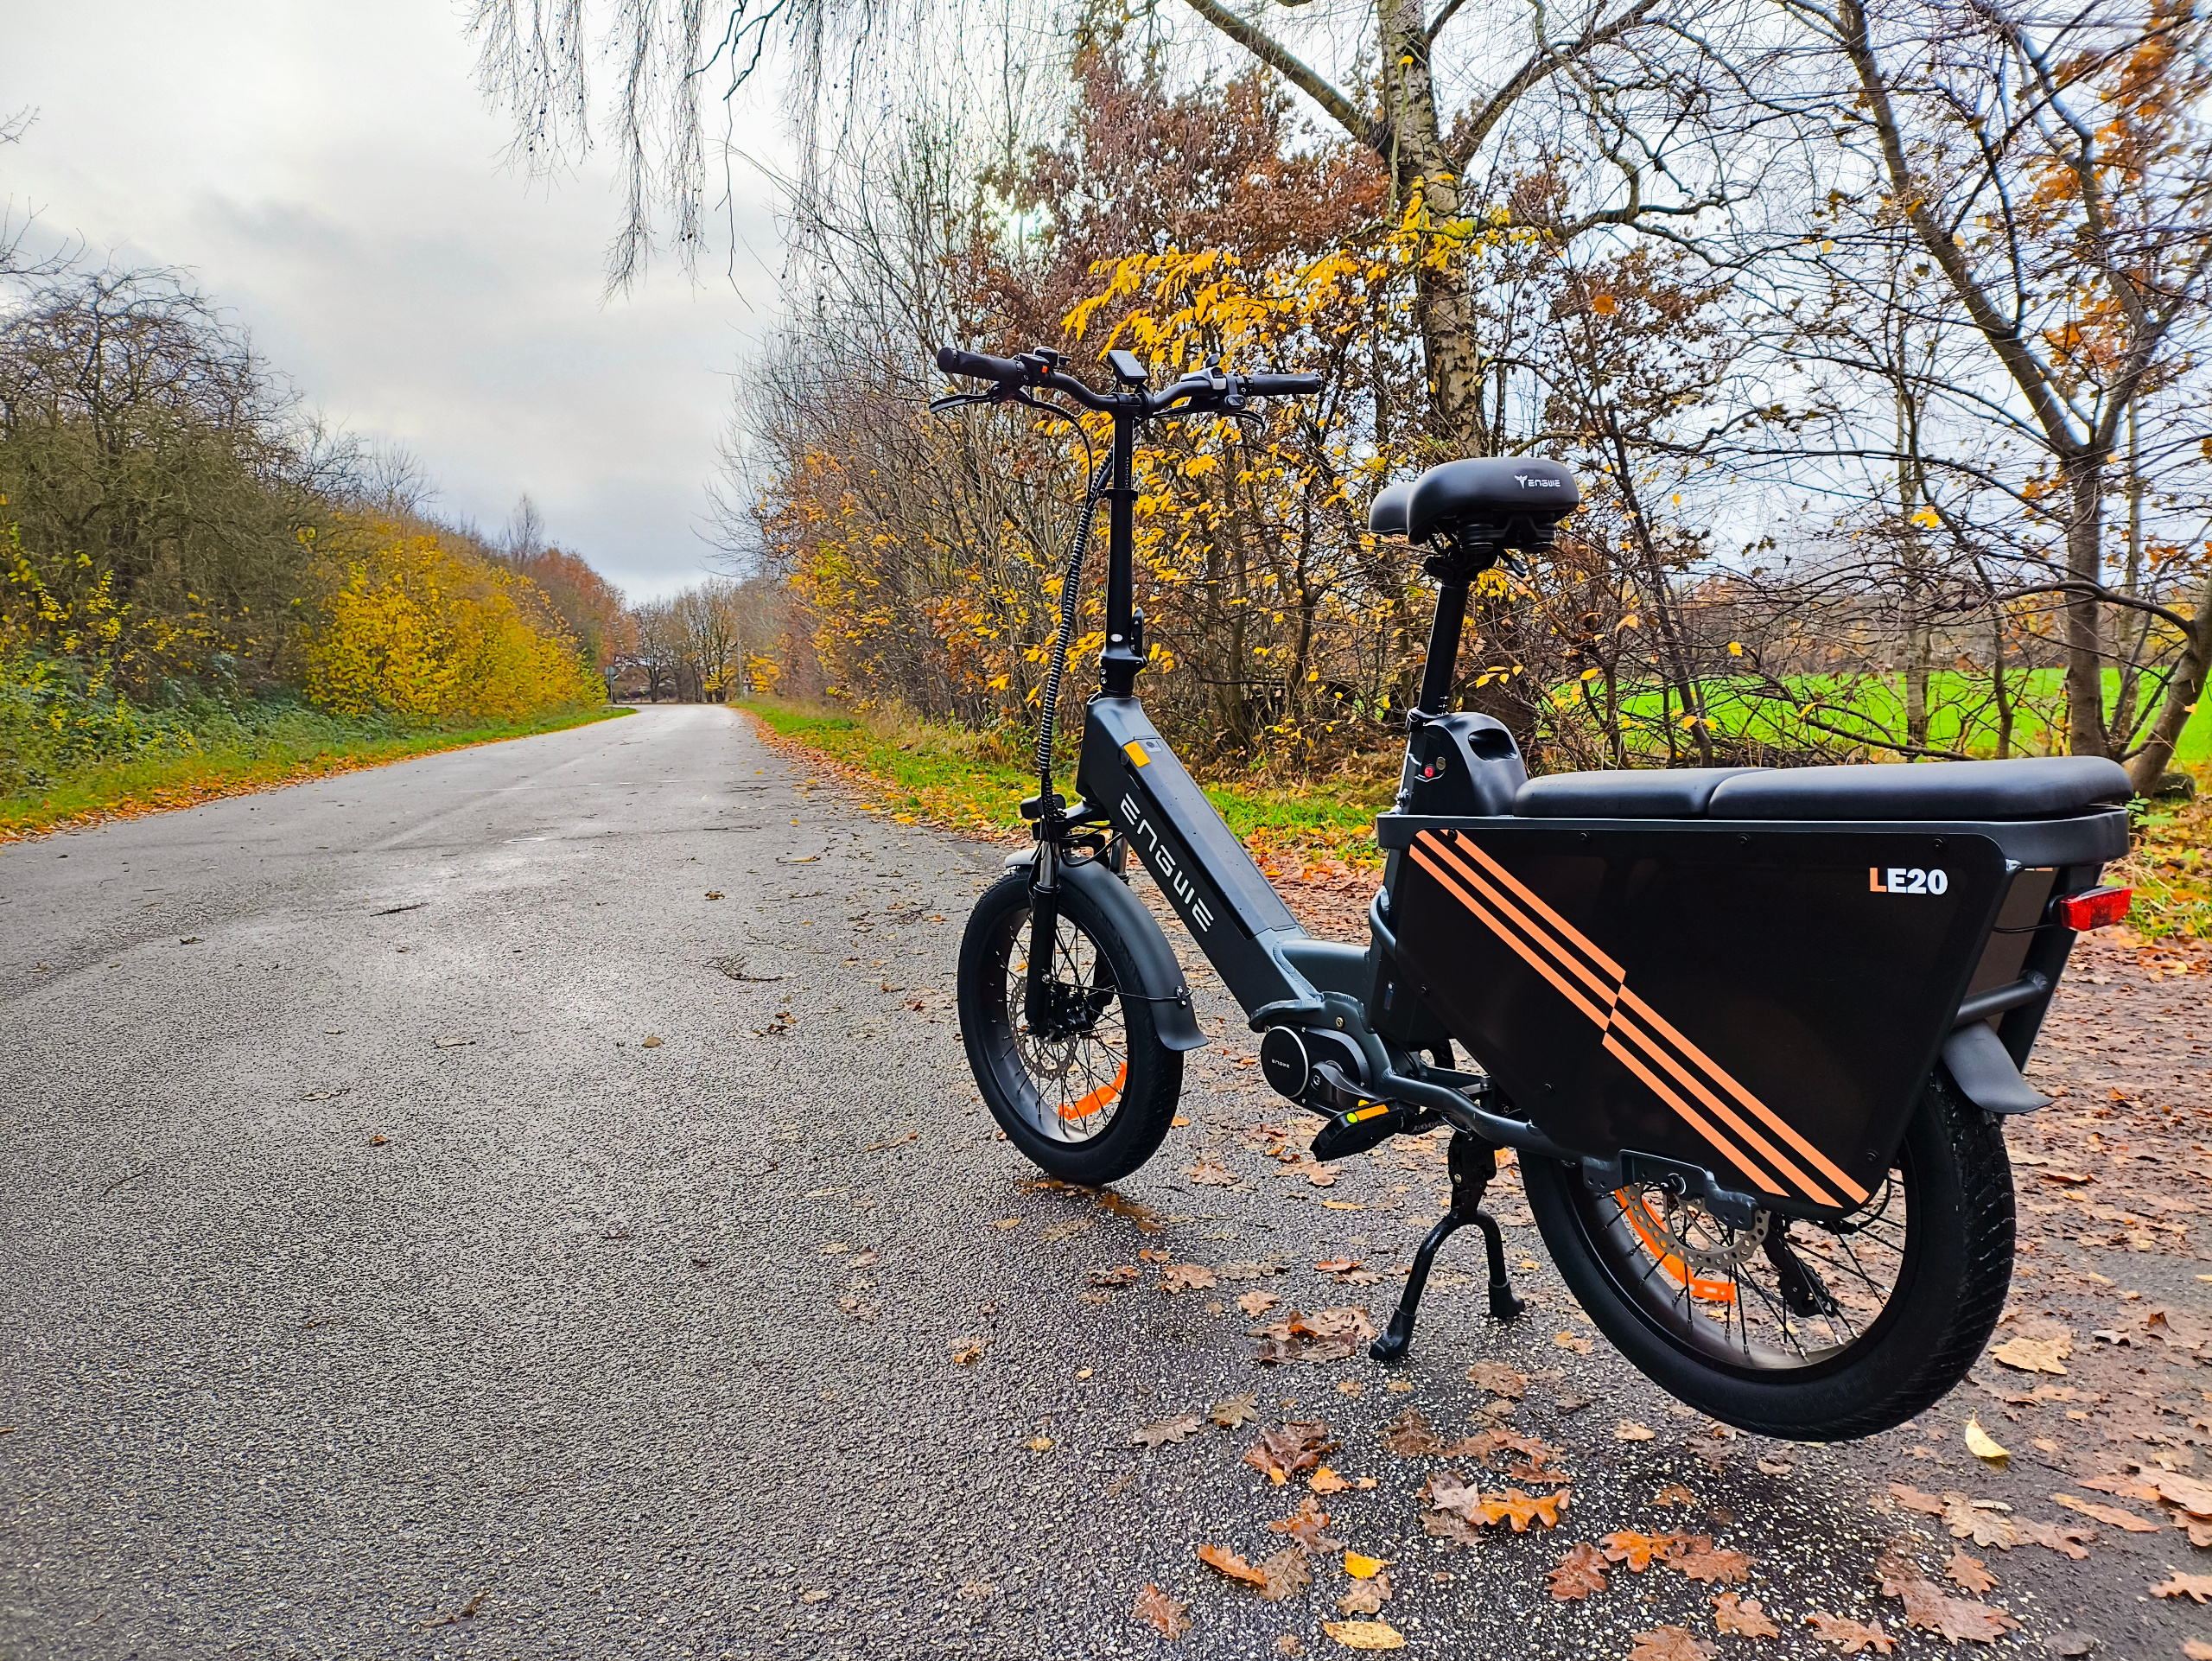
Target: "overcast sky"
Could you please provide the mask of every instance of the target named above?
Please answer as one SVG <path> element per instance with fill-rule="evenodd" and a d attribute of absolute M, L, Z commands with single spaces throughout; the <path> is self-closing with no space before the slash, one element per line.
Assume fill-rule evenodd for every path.
<path fill-rule="evenodd" d="M 681 589 L 701 575 L 705 496 L 739 352 L 769 321 L 778 257 L 772 225 L 754 200 L 741 207 L 735 287 L 717 270 L 695 290 L 671 262 L 629 297 L 601 302 L 604 247 L 617 221 L 609 171 L 593 166 L 549 191 L 501 164 L 506 130 L 479 98 L 455 0 L 0 0 L 0 115 L 28 105 L 38 115 L 23 143 L 0 151 L 0 198 L 36 209 L 41 232 L 81 236 L 98 256 L 188 267 L 314 404 L 353 430 L 411 448 L 440 487 L 436 509 L 499 528 L 522 492 L 537 500 L 553 539 L 577 550 L 637 599 Z"/>

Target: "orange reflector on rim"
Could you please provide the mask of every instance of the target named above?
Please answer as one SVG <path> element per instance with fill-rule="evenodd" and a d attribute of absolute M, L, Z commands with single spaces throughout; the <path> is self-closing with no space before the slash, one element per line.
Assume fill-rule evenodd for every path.
<path fill-rule="evenodd" d="M 1658 1261 L 1661 1270 L 1678 1285 L 1686 1289 L 1691 1297 L 1704 1301 L 1733 1304 L 1737 1301 L 1737 1290 L 1732 1282 L 1710 1280 L 1694 1276 L 1680 1256 L 1666 1250 L 1660 1242 L 1661 1227 L 1640 1195 L 1626 1188 L 1613 1193 L 1635 1234 Z"/>
<path fill-rule="evenodd" d="M 1124 1060 L 1112 1082 L 1095 1089 L 1077 1101 L 1061 1103 L 1057 1111 L 1063 1121 L 1079 1120 L 1091 1116 L 1117 1099 L 1126 1082 L 1128 1066 Z"/>

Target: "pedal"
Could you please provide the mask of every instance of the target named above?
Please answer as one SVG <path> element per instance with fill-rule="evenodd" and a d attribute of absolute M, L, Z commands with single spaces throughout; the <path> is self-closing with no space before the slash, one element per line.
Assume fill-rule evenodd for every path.
<path fill-rule="evenodd" d="M 1325 1162 L 1363 1152 L 1387 1139 L 1397 1131 L 1402 1111 L 1384 1103 L 1370 1102 L 1363 1105 L 1334 1114 L 1316 1135 L 1310 1148 L 1315 1159 Z"/>

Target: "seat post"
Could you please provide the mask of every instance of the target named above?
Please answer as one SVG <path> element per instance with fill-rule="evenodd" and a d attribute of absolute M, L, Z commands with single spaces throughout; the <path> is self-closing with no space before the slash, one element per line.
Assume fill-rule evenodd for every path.
<path fill-rule="evenodd" d="M 1465 619 L 1467 591 L 1465 580 L 1441 579 L 1430 633 L 1414 724 L 1418 726 L 1421 716 L 1433 717 L 1446 713 Z"/>

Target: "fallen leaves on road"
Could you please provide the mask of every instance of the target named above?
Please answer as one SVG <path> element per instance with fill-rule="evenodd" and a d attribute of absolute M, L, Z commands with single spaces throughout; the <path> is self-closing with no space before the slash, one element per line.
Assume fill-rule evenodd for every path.
<path fill-rule="evenodd" d="M 1134 1283 L 1140 1276 L 1141 1271 L 1136 1265 L 1120 1265 L 1109 1269 L 1092 1270 L 1089 1276 L 1089 1283 L 1092 1288 L 1105 1289 L 1125 1287 Z"/>
<path fill-rule="evenodd" d="M 1279 1305 L 1281 1300 L 1272 1293 L 1255 1290 L 1240 1295 L 1236 1301 L 1237 1308 L 1247 1316 L 1255 1318 L 1268 1314 Z"/>
<path fill-rule="evenodd" d="M 1509 1522 L 1514 1532 L 1525 1532 L 1533 1522 L 1549 1529 L 1557 1526 L 1560 1511 L 1568 1505 L 1572 1490 L 1564 1488 L 1546 1494 L 1531 1494 L 1514 1486 L 1500 1492 L 1482 1492 L 1448 1469 L 1437 1472 L 1427 1485 L 1430 1501 L 1436 1511 L 1453 1515 L 1471 1524 L 1491 1525 Z M 1440 1537 L 1458 1537 L 1449 1532 Z"/>
<path fill-rule="evenodd" d="M 1196 1547 L 1196 1555 L 1200 1562 L 1227 1577 L 1264 1588 L 1268 1583 L 1268 1577 L 1265 1572 L 1225 1548 L 1210 1543 L 1202 1543 Z"/>
<path fill-rule="evenodd" d="M 1751 1560 L 1746 1554 L 1727 1548 L 1716 1547 L 1710 1535 L 1697 1535 L 1688 1539 L 1683 1549 L 1669 1557 L 1669 1564 L 1691 1580 L 1702 1583 L 1730 1583 L 1748 1580 Z"/>
<path fill-rule="evenodd" d="M 1363 1620 L 1323 1622 L 1322 1631 L 1337 1644 L 1347 1649 L 1367 1651 L 1396 1650 L 1405 1646 L 1405 1639 L 1402 1634 L 1385 1622 Z"/>
<path fill-rule="evenodd" d="M 1997 1583 L 1996 1577 L 1988 1572 L 1984 1562 L 1959 1549 L 1955 1549 L 1945 1569 L 1946 1576 L 1967 1591 L 1978 1595 L 1993 1589 Z"/>
<path fill-rule="evenodd" d="M 1163 1219 L 1151 1207 L 1128 1199 L 1110 1188 L 1099 1190 L 1098 1201 L 1100 1206 L 1109 1213 L 1128 1219 L 1142 1233 L 1149 1234 L 1160 1232 L 1166 1226 Z"/>
<path fill-rule="evenodd" d="M 1223 1429 L 1236 1429 L 1258 1417 L 1256 1392 L 1246 1392 L 1216 1402 L 1208 1411 L 1212 1423 Z"/>
<path fill-rule="evenodd" d="M 1185 1170 L 1185 1175 L 1193 1182 L 1200 1186 L 1227 1187 L 1235 1186 L 1240 1180 L 1238 1175 L 1217 1163 L 1203 1159 Z"/>
<path fill-rule="evenodd" d="M 1695 1638 L 1684 1628 L 1669 1626 L 1632 1634 L 1633 1648 L 1629 1661 L 1707 1661 L 1717 1652 L 1717 1645 Z"/>
<path fill-rule="evenodd" d="M 1675 1482 L 1664 1486 L 1655 1495 L 1651 1503 L 1661 1509 L 1674 1506 L 1694 1507 L 1698 1502 L 1696 1495 L 1685 1486 Z"/>
<path fill-rule="evenodd" d="M 1267 1601 L 1278 1601 L 1288 1598 L 1312 1583 L 1313 1577 L 1304 1552 L 1294 1545 L 1270 1556 L 1259 1565 L 1263 1578 L 1260 1594 Z"/>
<path fill-rule="evenodd" d="M 2039 1340 L 2022 1335 L 1988 1350 L 1990 1358 L 2018 1371 L 2066 1376 L 2068 1370 L 2063 1362 L 2072 1354 L 2070 1334 Z"/>
<path fill-rule="evenodd" d="M 1348 1358 L 1376 1335 L 1372 1321 L 1363 1308 L 1350 1307 L 1322 1309 L 1307 1317 L 1294 1308 L 1283 1321 L 1253 1333 L 1263 1340 L 1255 1359 L 1262 1364 L 1331 1361 Z"/>
<path fill-rule="evenodd" d="M 2129 1532 L 2145 1533 L 2163 1531 L 2164 1524 L 2147 1520 L 2120 1507 L 2090 1502 L 2064 1492 L 2055 1492 L 2050 1496 L 2054 1504 Z"/>
<path fill-rule="evenodd" d="M 1354 1486 L 1326 1465 L 1314 1469 L 1306 1482 L 1310 1490 L 1324 1496 L 1344 1492 Z"/>
<path fill-rule="evenodd" d="M 2168 1598 L 2187 1596 L 2200 1605 L 2212 1601 L 2212 1575 L 2198 1575 L 2173 1571 L 2172 1578 L 2164 1582 L 2154 1585 L 2150 1589 L 2153 1595 Z"/>
<path fill-rule="evenodd" d="M 989 1346 L 989 1340 L 986 1337 L 970 1337 L 955 1340 L 950 1346 L 951 1358 L 955 1365 L 963 1367 L 972 1366 L 980 1361 Z"/>
<path fill-rule="evenodd" d="M 1138 1594 L 1134 1611 L 1135 1618 L 1144 1622 L 1167 1639 L 1179 1639 L 1190 1629 L 1191 1623 L 1187 1617 L 1188 1606 L 1175 1600 L 1156 1585 L 1147 1583 Z"/>
<path fill-rule="evenodd" d="M 1346 1549 L 1344 1557 L 1344 1566 L 1348 1575 L 1356 1579 L 1372 1579 L 1390 1564 L 1391 1560 L 1371 1557 Z"/>
<path fill-rule="evenodd" d="M 1805 1616 L 1805 1624 L 1814 1626 L 1818 1638 L 1839 1646 L 1845 1654 L 1857 1653 L 1870 1649 L 1885 1656 L 1894 1651 L 1896 1640 L 1885 1633 L 1878 1621 L 1867 1626 L 1850 1619 L 1816 1611 Z"/>
<path fill-rule="evenodd" d="M 1185 1291 L 1213 1289 L 1217 1283 L 1213 1270 L 1205 1265 L 1188 1263 L 1169 1266 L 1163 1270 L 1159 1285 L 1161 1291 L 1171 1294 Z"/>
<path fill-rule="evenodd" d="M 1985 1604 L 1948 1597 L 1908 1559 L 1892 1550 L 1878 1562 L 1873 1573 L 1883 1595 L 1902 1601 L 1907 1626 L 1939 1633 L 1950 1642 L 1993 1643 L 2006 1631 L 2017 1629 L 2019 1623 L 2004 1611 Z"/>
<path fill-rule="evenodd" d="M 1993 1440 L 1980 1425 L 1977 1418 L 1970 1416 L 1963 1430 L 1963 1439 L 1967 1450 L 1976 1457 L 1999 1469 L 2005 1468 L 2009 1457 L 2008 1451 Z"/>
<path fill-rule="evenodd" d="M 1554 1334 L 1553 1341 L 1555 1345 L 1580 1355 L 1589 1355 L 1592 1349 L 1592 1340 L 1570 1332 L 1561 1332 Z"/>
<path fill-rule="evenodd" d="M 1480 1360 L 1468 1369 L 1467 1377 L 1469 1382 L 1492 1394 L 1516 1400 L 1522 1399 L 1529 1381 L 1524 1374 L 1506 1364 L 1493 1360 Z"/>
<path fill-rule="evenodd" d="M 1623 1420 L 1617 1424 L 1614 1435 L 1617 1441 L 1625 1443 L 1649 1441 L 1656 1439 L 1656 1433 L 1649 1428 L 1636 1422 Z"/>
<path fill-rule="evenodd" d="M 1197 1414 L 1185 1414 L 1171 1419 L 1139 1427 L 1132 1435 L 1130 1441 L 1153 1451 L 1167 1443 L 1179 1443 L 1202 1429 L 1202 1422 Z"/>
<path fill-rule="evenodd" d="M 1300 1549 L 1310 1555 L 1321 1555 L 1346 1549 L 1344 1542 L 1325 1532 L 1330 1518 L 1310 1496 L 1301 1501 L 1300 1509 L 1291 1516 L 1267 1524 L 1269 1532 L 1289 1535 Z"/>
<path fill-rule="evenodd" d="M 2085 1543 L 2094 1538 L 2088 1530 L 2073 1524 L 2028 1522 L 2011 1516 L 1991 1502 L 1978 1503 L 1962 1492 L 1949 1490 L 1938 1497 L 1893 1481 L 1888 1487 L 1892 1498 L 1905 1508 L 1942 1518 L 1955 1538 L 1969 1539 L 1978 1546 L 2008 1550 L 2020 1544 L 2037 1544 L 2080 1562 L 2088 1556 Z"/>
<path fill-rule="evenodd" d="M 1279 1486 L 1291 1477 L 1318 1466 L 1322 1454 L 1338 1446 L 1323 1424 L 1313 1422 L 1293 1422 L 1262 1431 L 1255 1444 L 1243 1456 L 1243 1461 L 1268 1478 Z"/>
<path fill-rule="evenodd" d="M 1734 1592 L 1724 1592 L 1713 1599 L 1715 1625 L 1722 1633 L 1752 1638 L 1777 1638 L 1781 1632 L 1765 1613 L 1758 1599 L 1745 1599 Z"/>
<path fill-rule="evenodd" d="M 1605 1568 L 1606 1557 L 1597 1547 L 1586 1543 L 1576 1543 L 1549 1572 L 1550 1595 L 1559 1601 L 1580 1601 L 1605 1588 L 1609 1583 Z"/>
<path fill-rule="evenodd" d="M 1605 1558 L 1613 1563 L 1624 1563 L 1632 1572 L 1642 1573 L 1655 1562 L 1663 1562 L 1678 1550 L 1687 1546 L 1688 1537 L 1678 1534 L 1649 1535 L 1633 1531 L 1618 1531 L 1604 1537 L 1600 1543 Z"/>
<path fill-rule="evenodd" d="M 1352 1616 L 1377 1614 L 1392 1595 L 1392 1588 L 1387 1573 L 1356 1582 L 1338 1601 L 1338 1613 Z"/>

